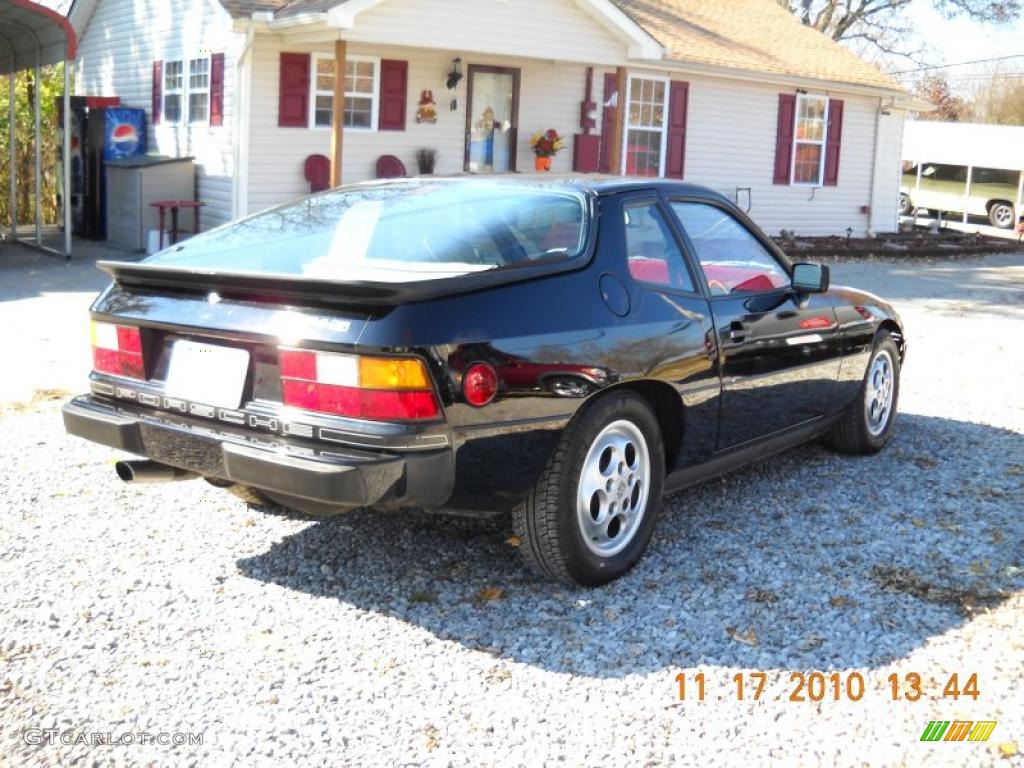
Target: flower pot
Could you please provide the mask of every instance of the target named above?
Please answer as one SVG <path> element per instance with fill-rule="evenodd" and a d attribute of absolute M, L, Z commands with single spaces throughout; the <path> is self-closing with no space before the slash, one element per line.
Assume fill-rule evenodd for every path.
<path fill-rule="evenodd" d="M 552 157 L 548 156 L 535 156 L 535 170 L 539 172 L 544 171 L 550 171 L 552 162 Z"/>

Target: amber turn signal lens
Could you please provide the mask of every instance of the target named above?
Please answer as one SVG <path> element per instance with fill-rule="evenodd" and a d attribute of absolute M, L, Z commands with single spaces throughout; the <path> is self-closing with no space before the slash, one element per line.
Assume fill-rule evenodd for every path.
<path fill-rule="evenodd" d="M 424 365 L 421 361 L 413 359 L 397 359 L 366 357 L 359 357 L 359 387 L 366 389 L 399 390 L 421 390 L 430 389 L 431 385 Z"/>

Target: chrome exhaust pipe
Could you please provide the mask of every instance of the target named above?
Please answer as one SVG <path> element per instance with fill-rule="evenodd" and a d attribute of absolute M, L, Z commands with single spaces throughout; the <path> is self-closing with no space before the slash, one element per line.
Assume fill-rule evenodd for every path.
<path fill-rule="evenodd" d="M 115 465 L 115 469 L 119 478 L 126 483 L 156 483 L 186 480 L 196 477 L 194 473 L 181 469 L 149 460 L 134 460 L 130 461 L 118 461 Z"/>

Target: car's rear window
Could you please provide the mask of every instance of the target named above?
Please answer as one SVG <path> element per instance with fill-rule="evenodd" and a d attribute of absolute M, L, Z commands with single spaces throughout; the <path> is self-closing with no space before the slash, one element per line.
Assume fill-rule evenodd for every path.
<path fill-rule="evenodd" d="M 306 277 L 329 280 L 399 282 L 448 277 L 505 267 L 523 266 L 543 260 L 569 259 L 582 253 L 586 232 L 587 205 L 584 196 L 576 191 L 496 182 L 436 181 L 336 190 L 279 207 L 200 235 L 152 256 L 146 263 L 168 267 Z"/>

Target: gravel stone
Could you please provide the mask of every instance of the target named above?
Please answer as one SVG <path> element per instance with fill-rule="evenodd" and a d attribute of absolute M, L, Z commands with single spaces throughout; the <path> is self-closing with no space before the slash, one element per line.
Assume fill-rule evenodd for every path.
<path fill-rule="evenodd" d="M 572 590 L 542 582 L 526 571 L 509 539 L 508 521 L 455 520 L 416 511 L 380 515 L 364 511 L 322 522 L 271 515 L 203 482 L 127 487 L 112 472 L 115 453 L 64 435 L 56 401 L 0 415 L 0 764 L 24 765 L 630 765 L 1021 765 L 1021 756 L 1000 757 L 999 745 L 1024 737 L 1024 400 L 1024 255 L 932 263 L 846 263 L 833 266 L 833 281 L 870 288 L 894 301 L 907 324 L 909 346 L 895 440 L 878 456 L 849 459 L 812 444 L 668 497 L 648 555 L 632 573 L 604 589 Z M 866 691 L 861 701 L 790 702 L 792 673 L 814 671 L 863 674 Z M 73 733 L 200 733 L 202 744 L 30 744 L 23 737 L 32 728 L 56 728 Z M 998 720 L 989 743 L 923 744 L 918 740 L 929 719 Z M 888 675 L 921 674 L 926 694 L 917 702 L 890 701 Z M 942 699 L 942 688 L 953 673 L 978 676 L 979 698 Z M 769 674 L 761 700 L 752 701 L 753 671 Z M 736 700 L 734 674 L 746 674 L 747 700 Z M 696 701 L 695 674 L 705 674 L 706 697 Z M 689 696 L 680 702 L 676 675 L 684 674 Z M 488 587 L 504 590 L 497 599 L 481 599 Z"/>

